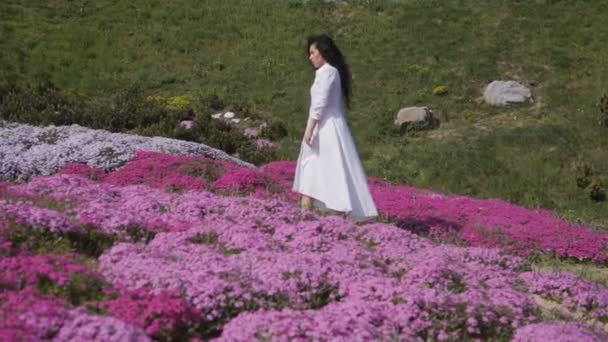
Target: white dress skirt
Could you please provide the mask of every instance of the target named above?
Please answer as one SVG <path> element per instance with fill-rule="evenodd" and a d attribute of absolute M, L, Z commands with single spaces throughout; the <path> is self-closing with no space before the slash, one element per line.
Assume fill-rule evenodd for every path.
<path fill-rule="evenodd" d="M 348 217 L 357 220 L 363 220 L 370 219 L 378 215 L 353 138 L 344 116 L 344 106 L 340 78 L 338 70 L 326 62 L 316 70 L 315 79 L 311 89 L 311 101 L 309 117 L 319 121 L 313 133 L 314 137 L 312 146 L 302 142 L 297 164 L 292 190 L 312 198 L 316 207 L 323 211 L 329 209 L 348 213 Z"/>

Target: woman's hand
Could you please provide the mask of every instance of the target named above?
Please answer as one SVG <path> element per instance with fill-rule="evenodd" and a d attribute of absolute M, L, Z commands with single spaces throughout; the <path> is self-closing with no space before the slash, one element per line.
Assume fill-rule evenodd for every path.
<path fill-rule="evenodd" d="M 314 141 L 314 135 L 313 133 L 318 123 L 318 120 L 310 118 L 307 123 L 307 126 L 305 131 L 304 138 L 303 137 L 304 142 L 310 146 L 312 146 L 312 145 Z"/>
<path fill-rule="evenodd" d="M 314 135 L 312 134 L 312 130 L 307 129 L 305 132 L 303 141 L 310 146 L 312 146 L 314 138 Z"/>

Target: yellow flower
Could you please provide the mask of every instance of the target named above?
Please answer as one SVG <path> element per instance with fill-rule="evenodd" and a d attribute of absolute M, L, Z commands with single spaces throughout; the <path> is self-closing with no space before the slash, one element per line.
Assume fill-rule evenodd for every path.
<path fill-rule="evenodd" d="M 150 102 L 155 102 L 161 105 L 166 105 L 167 99 L 161 96 L 148 96 L 147 95 L 146 100 Z"/>
<path fill-rule="evenodd" d="M 192 103 L 193 99 L 191 96 L 174 96 L 167 99 L 167 108 L 176 110 L 178 109 L 182 109 L 189 106 Z"/>
<path fill-rule="evenodd" d="M 446 95 L 448 92 L 448 90 L 446 86 L 440 85 L 441 86 L 436 86 L 433 90 L 433 95 L 440 96 Z"/>

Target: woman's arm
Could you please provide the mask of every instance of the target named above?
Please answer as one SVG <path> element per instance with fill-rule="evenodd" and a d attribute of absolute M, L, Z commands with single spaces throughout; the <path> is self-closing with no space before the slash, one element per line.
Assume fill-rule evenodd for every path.
<path fill-rule="evenodd" d="M 309 145 L 312 145 L 314 138 L 313 132 L 323 115 L 328 103 L 332 83 L 333 83 L 337 75 L 337 70 L 330 68 L 325 68 L 324 70 L 317 70 L 311 94 L 311 103 L 307 125 L 304 137 L 304 141 Z"/>
<path fill-rule="evenodd" d="M 307 124 L 307 125 L 304 136 L 304 142 L 311 146 L 313 142 L 314 137 L 313 134 L 314 130 L 318 124 L 318 120 L 313 118 L 309 118 Z"/>

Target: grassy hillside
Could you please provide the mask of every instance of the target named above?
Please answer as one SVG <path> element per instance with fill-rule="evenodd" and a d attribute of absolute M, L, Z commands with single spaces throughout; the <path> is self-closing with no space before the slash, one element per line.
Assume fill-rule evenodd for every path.
<path fill-rule="evenodd" d="M 215 94 L 228 103 L 242 103 L 254 110 L 282 119 L 291 134 L 281 142 L 280 153 L 283 159 L 296 159 L 307 114 L 308 91 L 313 74 L 305 56 L 304 40 L 312 32 L 328 32 L 335 37 L 349 61 L 354 77 L 354 100 L 349 117 L 368 174 L 395 182 L 483 198 L 496 197 L 527 206 L 554 209 L 567 218 L 597 225 L 598 229 L 608 230 L 608 203 L 591 201 L 588 190 L 577 188 L 575 163 L 585 163 L 593 168 L 593 179 L 608 184 L 608 128 L 599 126 L 597 102 L 608 89 L 608 30 L 603 23 L 608 11 L 607 2 L 543 0 L 529 1 L 351 1 L 339 4 L 326 4 L 316 1 L 237 0 L 116 1 L 28 1 L 6 0 L 0 4 L 0 80 L 51 80 L 67 93 L 102 97 L 125 85 L 138 83 L 151 95 L 190 95 L 198 98 Z M 532 87 L 535 104 L 496 109 L 478 102 L 484 84 L 495 79 L 515 79 Z M 398 108 L 412 105 L 430 105 L 442 121 L 438 130 L 413 136 L 392 135 L 391 126 Z M 432 89 L 440 85 L 448 87 L 447 96 L 433 96 Z"/>

